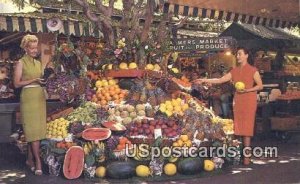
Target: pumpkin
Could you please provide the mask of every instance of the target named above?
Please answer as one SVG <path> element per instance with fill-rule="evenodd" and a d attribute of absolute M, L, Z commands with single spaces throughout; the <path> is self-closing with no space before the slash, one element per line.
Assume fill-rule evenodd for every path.
<path fill-rule="evenodd" d="M 125 179 L 133 177 L 136 173 L 135 168 L 136 170 L 136 164 L 133 162 L 122 162 L 116 161 L 118 162 L 113 162 L 109 164 L 106 168 L 106 173 L 108 177 L 115 179 Z"/>
<path fill-rule="evenodd" d="M 68 179 L 75 179 L 79 177 L 82 173 L 84 165 L 84 152 L 81 146 L 72 146 L 66 153 L 64 160 L 63 170 L 64 176 Z"/>
<path fill-rule="evenodd" d="M 100 141 L 108 139 L 111 135 L 111 130 L 107 128 L 89 128 L 85 130 L 82 133 L 82 138 L 89 141 L 93 141 L 97 140 Z"/>
<path fill-rule="evenodd" d="M 185 175 L 190 175 L 198 173 L 202 171 L 204 166 L 202 158 L 186 158 L 184 159 L 179 161 L 178 164 L 178 172 Z"/>

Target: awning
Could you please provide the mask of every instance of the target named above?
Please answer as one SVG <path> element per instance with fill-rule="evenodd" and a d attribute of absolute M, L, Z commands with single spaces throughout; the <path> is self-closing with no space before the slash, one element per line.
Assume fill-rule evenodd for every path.
<path fill-rule="evenodd" d="M 207 18 L 230 21 L 237 22 L 239 21 L 243 23 L 259 25 L 274 27 L 289 27 L 293 26 L 300 25 L 299 6 L 299 2 L 295 0 L 289 0 L 285 1 L 279 0 L 250 0 L 208 0 L 169 0 L 164 6 L 164 13 L 168 13 L 172 12 L 174 15 L 178 15 L 198 17 Z"/>
<path fill-rule="evenodd" d="M 57 17 L 61 19 L 63 23 L 62 28 L 57 32 L 66 35 L 72 35 L 80 37 L 81 36 L 88 36 L 99 37 L 102 33 L 98 30 L 94 29 L 92 25 L 87 21 L 82 20 L 75 18 L 56 14 L 38 13 L 33 13 L 29 14 L 0 14 L 0 31 L 15 32 L 22 32 L 43 33 L 47 33 L 51 32 L 47 28 L 47 20 L 53 17 Z"/>
<path fill-rule="evenodd" d="M 222 36 L 230 36 L 236 39 L 237 40 L 239 45 L 242 45 L 248 47 L 246 48 L 251 48 L 271 50 L 276 50 L 279 48 L 284 47 L 285 49 L 296 48 L 299 50 L 300 44 L 300 37 L 295 36 L 279 28 L 267 27 L 259 25 L 254 25 L 238 23 L 233 23 L 224 31 L 219 35 Z"/>

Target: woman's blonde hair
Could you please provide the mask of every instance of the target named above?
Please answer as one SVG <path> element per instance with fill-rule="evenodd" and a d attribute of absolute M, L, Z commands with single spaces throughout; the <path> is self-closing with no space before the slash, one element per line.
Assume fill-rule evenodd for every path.
<path fill-rule="evenodd" d="M 28 43 L 33 42 L 38 42 L 38 38 L 34 35 L 32 35 L 28 34 L 24 36 L 21 42 L 20 47 L 24 49 L 24 48 L 28 46 Z"/>

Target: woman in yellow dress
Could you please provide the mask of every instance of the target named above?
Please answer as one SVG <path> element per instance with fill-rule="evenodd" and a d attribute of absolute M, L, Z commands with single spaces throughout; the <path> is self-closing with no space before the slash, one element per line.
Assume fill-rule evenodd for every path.
<path fill-rule="evenodd" d="M 20 105 L 21 119 L 25 135 L 26 140 L 28 143 L 28 155 L 26 163 L 36 175 L 42 175 L 42 165 L 40 155 L 40 140 L 45 139 L 46 135 L 46 100 L 44 91 L 40 84 L 43 84 L 43 80 L 41 79 L 44 68 L 43 64 L 39 61 L 35 59 L 38 53 L 38 38 L 34 35 L 27 35 L 23 37 L 20 47 L 24 49 L 26 53 L 16 64 L 15 69 L 14 80 L 14 84 L 16 88 L 22 87 L 22 90 L 20 98 Z"/>

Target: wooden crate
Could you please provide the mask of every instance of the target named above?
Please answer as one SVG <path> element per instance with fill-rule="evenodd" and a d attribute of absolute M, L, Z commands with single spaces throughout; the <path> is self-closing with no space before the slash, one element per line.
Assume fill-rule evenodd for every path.
<path fill-rule="evenodd" d="M 272 130 L 289 131 L 296 131 L 300 130 L 300 116 L 293 116 L 289 117 L 271 117 L 271 128 Z"/>

